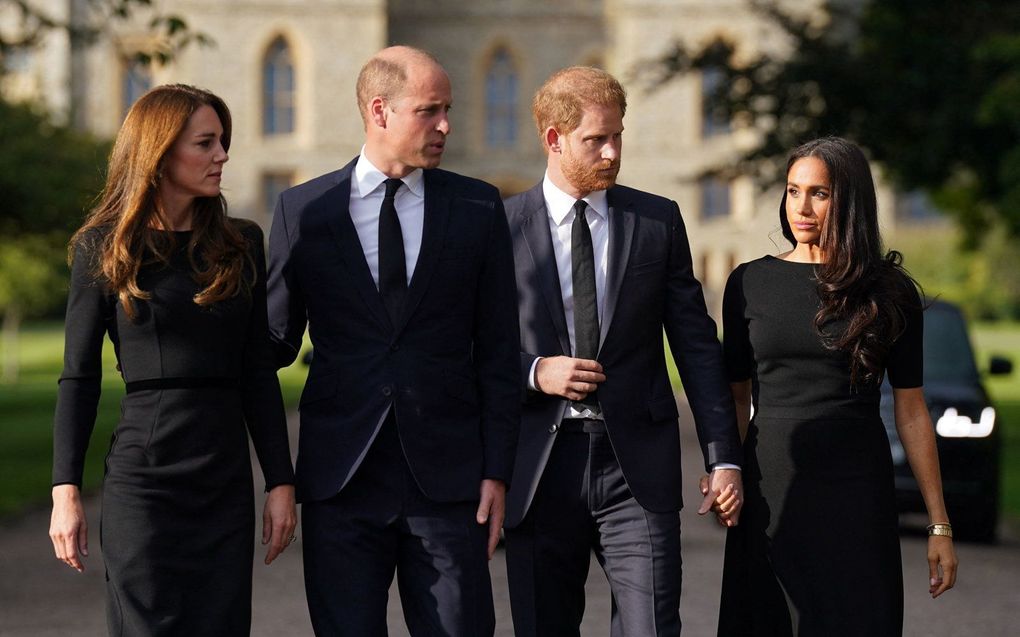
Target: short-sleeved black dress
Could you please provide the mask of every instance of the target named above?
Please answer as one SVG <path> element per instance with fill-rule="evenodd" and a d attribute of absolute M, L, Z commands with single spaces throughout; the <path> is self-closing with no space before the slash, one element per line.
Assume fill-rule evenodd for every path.
<path fill-rule="evenodd" d="M 200 286 L 192 279 L 187 247 L 189 232 L 173 233 L 175 247 L 168 267 L 157 263 L 143 266 L 138 277 L 139 287 L 151 294 L 151 299 L 137 302 L 137 317 L 132 321 L 94 275 L 101 231 L 90 231 L 77 246 L 67 307 L 64 368 L 60 381 L 54 429 L 54 484 L 81 484 L 85 453 L 95 420 L 101 382 L 101 353 L 104 334 L 112 340 L 127 390 L 106 460 L 100 534 L 107 576 L 107 614 L 110 635 L 249 635 L 251 611 L 251 572 L 254 549 L 254 495 L 247 432 L 251 435 L 268 487 L 293 482 L 283 405 L 268 337 L 262 232 L 253 224 L 242 225 L 254 266 L 245 272 L 255 285 L 232 298 L 203 308 L 192 301 Z"/>
<path fill-rule="evenodd" d="M 825 348 L 812 322 L 819 307 L 813 266 L 768 256 L 739 266 L 730 276 L 724 296 L 724 349 L 731 383 L 752 379 L 754 413 L 745 444 L 744 486 L 746 499 L 739 525 L 728 530 L 719 626 L 720 636 L 883 637 L 902 635 L 902 575 L 890 448 L 879 413 L 879 386 L 851 386 L 848 355 Z M 904 277 L 912 307 L 902 308 L 907 325 L 889 352 L 886 371 L 892 387 L 919 387 L 922 383 L 922 315 L 917 291 Z"/>

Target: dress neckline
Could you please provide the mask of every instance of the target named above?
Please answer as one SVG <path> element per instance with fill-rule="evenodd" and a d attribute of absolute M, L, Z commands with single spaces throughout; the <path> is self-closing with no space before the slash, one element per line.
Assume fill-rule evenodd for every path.
<path fill-rule="evenodd" d="M 820 263 L 802 262 L 788 260 L 778 257 L 771 255 L 766 255 L 766 259 L 782 263 L 794 265 L 799 266 L 810 266 L 815 267 L 823 264 Z"/>

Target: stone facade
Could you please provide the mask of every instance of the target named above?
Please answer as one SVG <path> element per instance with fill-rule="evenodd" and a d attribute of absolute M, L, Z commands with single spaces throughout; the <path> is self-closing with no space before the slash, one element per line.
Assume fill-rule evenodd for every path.
<path fill-rule="evenodd" d="M 233 214 L 268 224 L 276 191 L 343 165 L 359 151 L 363 132 L 355 101 L 355 78 L 365 59 L 387 44 L 404 43 L 422 47 L 436 55 L 450 73 L 454 89 L 453 128 L 443 167 L 492 181 L 507 194 L 522 191 L 541 178 L 545 163 L 529 110 L 533 92 L 554 70 L 577 63 L 602 66 L 623 80 L 629 92 L 621 183 L 668 196 L 681 204 L 692 246 L 696 273 L 704 282 L 710 307 L 717 313 L 726 276 L 740 262 L 787 249 L 778 229 L 779 191 L 764 192 L 747 177 L 728 181 L 703 179 L 706 167 L 734 159 L 756 139 L 754 130 L 706 125 L 702 115 L 702 78 L 691 75 L 651 91 L 633 78 L 637 65 L 664 52 L 676 38 L 694 44 L 722 35 L 737 44 L 741 55 L 780 50 L 788 44 L 740 0 L 381 0 L 156 0 L 157 9 L 183 16 L 191 28 L 211 36 L 214 47 L 189 47 L 170 67 L 142 69 L 143 83 L 183 82 L 208 88 L 225 98 L 234 116 L 234 137 L 223 185 Z M 131 69 L 119 53 L 147 43 L 143 27 L 119 26 L 114 41 L 73 52 L 65 37 L 54 33 L 43 48 L 8 72 L 3 89 L 9 97 L 41 96 L 54 111 L 99 134 L 114 135 L 136 86 L 127 81 Z M 265 131 L 266 74 L 275 50 L 289 67 L 294 89 L 285 95 L 292 130 Z M 82 10 L 84 0 L 36 0 L 58 12 Z M 898 199 L 886 190 L 882 193 L 883 213 L 894 211 Z M 893 226 L 892 216 L 885 213 L 883 224 Z"/>

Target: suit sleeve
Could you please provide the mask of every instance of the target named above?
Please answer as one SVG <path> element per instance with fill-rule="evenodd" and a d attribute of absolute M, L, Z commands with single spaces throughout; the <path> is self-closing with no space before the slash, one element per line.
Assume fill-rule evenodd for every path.
<path fill-rule="evenodd" d="M 486 251 L 483 260 L 475 309 L 474 356 L 480 386 L 483 448 L 484 457 L 483 478 L 500 480 L 510 486 L 519 427 L 521 394 L 519 373 L 520 365 L 520 353 L 517 297 L 511 239 L 508 225 L 501 200 L 494 192 L 494 207 Z"/>
<path fill-rule="evenodd" d="M 286 367 L 295 361 L 300 350 L 307 322 L 306 310 L 294 266 L 293 244 L 295 228 L 289 226 L 282 193 L 276 205 L 269 241 L 269 262 L 267 299 L 269 331 L 274 350 L 276 368 Z"/>
<path fill-rule="evenodd" d="M 731 392 L 728 385 L 715 323 L 708 314 L 701 285 L 694 276 L 689 244 L 681 214 L 675 202 L 671 202 L 672 207 L 667 292 L 665 307 L 664 328 L 694 417 L 695 425 L 707 469 L 718 463 L 741 464 L 740 444 Z"/>
<path fill-rule="evenodd" d="M 86 452 L 96 420 L 102 380 L 102 356 L 103 340 L 113 319 L 114 306 L 103 285 L 94 276 L 101 240 L 97 232 L 82 237 L 75 247 L 65 321 L 64 365 L 59 381 L 53 432 L 53 461 L 52 484 L 73 484 L 81 486 Z"/>
<path fill-rule="evenodd" d="M 285 411 L 280 385 L 276 373 L 276 359 L 268 328 L 266 270 L 262 231 L 254 224 L 245 233 L 249 243 L 255 276 L 251 291 L 251 307 L 245 344 L 242 384 L 242 395 L 244 416 L 266 483 L 266 491 L 280 484 L 294 484 L 294 475 L 291 463 Z"/>

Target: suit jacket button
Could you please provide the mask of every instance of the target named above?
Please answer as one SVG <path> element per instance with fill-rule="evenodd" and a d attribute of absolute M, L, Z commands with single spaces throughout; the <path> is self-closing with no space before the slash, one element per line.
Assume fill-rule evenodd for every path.
<path fill-rule="evenodd" d="M 551 433 L 555 433 L 558 431 L 559 425 L 558 423 L 553 423 L 549 428 L 549 432 Z"/>
<path fill-rule="evenodd" d="M 399 350 L 399 345 L 396 343 L 392 343 L 394 344 L 391 344 L 389 350 L 395 352 Z"/>
<path fill-rule="evenodd" d="M 389 386 L 384 386 L 382 389 L 382 393 L 383 395 L 388 397 L 392 395 L 392 388 Z"/>

